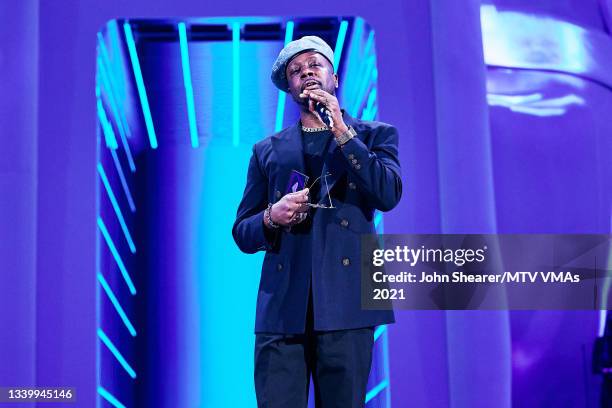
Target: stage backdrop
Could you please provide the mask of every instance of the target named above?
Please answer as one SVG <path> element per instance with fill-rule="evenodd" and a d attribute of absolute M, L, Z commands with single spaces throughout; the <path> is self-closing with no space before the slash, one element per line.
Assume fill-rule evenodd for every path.
<path fill-rule="evenodd" d="M 375 33 L 363 19 L 348 17 L 323 18 L 228 18 L 173 20 L 113 20 L 99 33 L 96 92 L 99 125 L 98 200 L 98 280 L 99 394 L 106 401 L 119 401 L 124 405 L 143 404 L 147 406 L 256 406 L 253 384 L 254 314 L 262 255 L 251 256 L 240 253 L 230 234 L 246 179 L 247 167 L 254 143 L 299 120 L 295 103 L 274 87 L 269 78 L 271 66 L 285 43 L 305 35 L 319 35 L 334 48 L 334 68 L 342 79 L 338 97 L 351 115 L 370 121 L 377 116 L 377 77 Z M 376 329 L 373 367 L 367 394 L 368 406 L 388 406 L 389 388 L 386 326 Z M 374 216 L 379 233 L 383 227 L 382 213 Z"/>

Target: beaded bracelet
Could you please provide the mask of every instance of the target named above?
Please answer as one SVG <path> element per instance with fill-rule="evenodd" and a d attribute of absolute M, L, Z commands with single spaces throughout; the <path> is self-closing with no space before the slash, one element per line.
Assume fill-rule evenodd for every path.
<path fill-rule="evenodd" d="M 266 220 L 269 227 L 276 229 L 280 227 L 280 225 L 273 222 L 271 216 L 271 211 L 272 205 L 270 202 L 264 212 L 264 216 Z"/>

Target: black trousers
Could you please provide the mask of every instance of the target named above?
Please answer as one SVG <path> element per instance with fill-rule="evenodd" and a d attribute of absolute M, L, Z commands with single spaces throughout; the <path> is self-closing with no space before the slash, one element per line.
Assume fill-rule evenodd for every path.
<path fill-rule="evenodd" d="M 297 335 L 262 333 L 256 334 L 255 349 L 255 388 L 259 408 L 306 408 L 308 402 L 309 382 L 312 374 L 315 395 L 315 407 L 320 408 L 356 408 L 365 406 L 366 387 L 371 366 L 373 341 L 373 327 L 321 332 L 313 330 L 312 302 L 310 296 L 308 309 L 306 333 Z"/>

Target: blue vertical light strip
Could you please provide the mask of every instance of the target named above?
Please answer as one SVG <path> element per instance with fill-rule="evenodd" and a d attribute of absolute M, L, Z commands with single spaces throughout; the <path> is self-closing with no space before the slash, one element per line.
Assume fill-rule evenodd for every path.
<path fill-rule="evenodd" d="M 377 90 L 378 89 L 374 88 L 374 95 L 371 108 L 370 107 L 369 115 L 371 119 L 369 120 L 375 120 L 377 116 L 378 111 L 377 94 Z M 372 71 L 372 82 L 376 87 L 377 85 L 378 71 L 376 67 L 376 62 Z"/>
<path fill-rule="evenodd" d="M 349 111 L 351 115 L 356 116 L 359 114 L 358 110 L 362 102 L 363 95 L 367 90 L 371 75 L 375 84 L 377 77 L 377 73 L 375 57 L 374 42 L 374 30 L 371 30 L 368 35 L 362 54 L 361 60 L 364 61 L 360 66 L 357 78 L 361 78 L 359 85 L 355 87 L 355 91 L 351 95 L 349 99 L 351 104 Z M 371 117 L 376 116 L 370 114 Z"/>
<path fill-rule="evenodd" d="M 344 44 L 346 37 L 348 26 L 348 21 L 343 20 L 340 25 L 337 39 L 334 50 L 334 72 L 338 73 L 339 65 Z"/>
<path fill-rule="evenodd" d="M 112 73 L 112 67 L 107 48 L 103 37 L 100 31 L 97 34 L 99 45 L 101 59 L 103 63 L 107 73 L 111 88 L 118 106 L 119 108 L 119 101 L 117 93 L 119 88 Z M 128 138 L 132 137 L 131 136 L 131 131 L 123 110 L 119 109 L 118 110 L 122 124 Z"/>
<path fill-rule="evenodd" d="M 389 376 L 388 353 L 388 330 L 386 325 L 378 326 L 374 333 L 374 341 L 378 340 L 383 343 L 377 347 L 382 347 L 383 351 L 383 370 L 386 377 L 366 393 L 365 403 L 366 404 L 380 394 L 384 390 L 386 393 L 386 404 L 387 408 L 390 407 L 390 384 L 388 376 Z"/>
<path fill-rule="evenodd" d="M 370 92 L 366 105 L 362 113 L 362 115 L 361 119 L 366 120 L 373 120 L 376 112 L 375 105 L 377 94 L 377 90 L 375 86 Z"/>
<path fill-rule="evenodd" d="M 358 110 L 362 103 L 363 98 L 369 87 L 370 83 L 372 79 L 372 73 L 375 67 L 376 60 L 374 55 L 370 55 L 372 56 L 367 57 L 365 64 L 365 72 L 362 78 L 361 82 L 357 88 L 356 96 L 354 102 L 353 108 L 350 113 L 355 116 L 359 113 Z"/>
<path fill-rule="evenodd" d="M 103 236 L 108 247 L 112 254 L 129 289 L 131 294 L 134 295 L 136 294 L 136 290 L 133 283 L 123 262 L 112 240 L 104 223 L 102 219 L 98 215 L 97 222 L 98 226 Z"/>
<path fill-rule="evenodd" d="M 598 336 L 599 337 L 603 337 L 605 334 L 605 329 L 607 318 L 607 310 L 601 310 L 600 309 L 599 314 Z"/>
<path fill-rule="evenodd" d="M 120 364 L 125 370 L 132 379 L 136 379 L 136 373 L 129 363 L 128 363 L 120 352 L 104 332 L 102 329 L 98 328 L 97 333 L 99 338 L 111 352 Z"/>
<path fill-rule="evenodd" d="M 103 81 L 101 81 L 110 102 L 111 108 L 112 111 L 117 123 L 117 128 L 123 133 L 123 125 L 119 115 L 116 99 L 113 92 L 107 72 L 106 68 L 101 58 L 99 56 L 97 59 L 97 66 L 99 74 L 99 78 Z"/>
<path fill-rule="evenodd" d="M 101 99 L 97 99 L 97 105 L 98 119 L 102 128 L 105 139 L 106 145 L 109 149 L 113 149 L 114 150 L 118 148 L 118 144 L 113 130 L 107 118 L 107 116 L 101 101 Z"/>
<path fill-rule="evenodd" d="M 281 130 L 283 125 L 284 119 L 284 115 L 286 99 L 287 94 L 283 91 L 279 90 L 278 93 L 278 97 L 276 117 L 275 128 L 275 133 Z M 286 24 L 284 44 L 285 47 L 291 40 L 292 42 L 294 27 L 294 22 L 289 20 Z"/>
<path fill-rule="evenodd" d="M 376 229 L 376 233 L 379 234 L 383 234 L 384 228 L 384 217 L 381 216 L 378 227 Z"/>
<path fill-rule="evenodd" d="M 386 374 L 388 383 L 385 389 L 386 395 L 386 408 L 390 408 L 391 404 L 391 393 L 390 378 L 389 355 L 389 348 L 388 341 L 389 331 L 385 330 L 383 334 L 383 351 L 384 367 L 384 371 Z"/>
<path fill-rule="evenodd" d="M 96 372 L 96 385 L 100 386 L 101 382 L 101 351 L 99 342 L 96 341 L 96 364 L 95 368 Z M 100 298 L 100 290 L 98 286 L 96 289 L 96 325 L 99 326 L 101 322 L 101 314 L 100 309 L 101 305 Z M 100 399 L 96 397 L 96 408 L 100 408 Z M 99 265 L 99 257 L 97 257 L 97 265 Z M 98 241 L 97 248 L 99 245 Z"/>
<path fill-rule="evenodd" d="M 604 284 L 602 289 L 602 293 L 600 306 L 599 317 L 598 336 L 602 338 L 605 334 L 607 321 L 607 307 L 610 289 L 610 283 L 608 279 L 604 279 Z M 607 270 L 612 269 L 612 245 L 611 243 L 608 251 L 607 262 Z M 611 217 L 611 226 L 612 224 L 612 215 Z"/>
<path fill-rule="evenodd" d="M 233 112 L 233 122 L 232 143 L 234 147 L 239 146 L 240 136 L 240 59 L 240 50 L 239 46 L 240 40 L 240 22 L 232 22 L 232 47 L 233 77 L 233 88 L 232 92 Z"/>
<path fill-rule="evenodd" d="M 124 63 L 124 50 L 125 40 L 124 30 L 122 27 L 123 22 L 117 18 L 108 23 L 108 28 L 109 49 L 110 53 L 118 62 L 110 67 L 112 78 L 117 86 L 116 90 L 125 108 L 125 113 L 129 112 L 134 104 L 131 95 L 133 94 L 131 77 Z"/>
<path fill-rule="evenodd" d="M 125 176 L 120 163 L 117 155 L 115 151 L 111 150 L 111 154 L 119 177 L 129 206 L 132 212 L 135 212 L 136 210 L 135 204 L 127 183 Z"/>
<path fill-rule="evenodd" d="M 126 224 L 120 208 L 109 182 L 103 167 L 99 162 L 97 166 L 98 173 L 102 181 L 110 201 L 113 207 L 131 252 L 136 254 L 136 248 L 131 235 Z"/>
<path fill-rule="evenodd" d="M 374 42 L 374 30 L 371 30 L 369 33 L 367 41 L 366 39 L 366 44 L 364 48 L 364 52 L 363 55 L 366 56 L 372 51 L 372 47 Z"/>
<path fill-rule="evenodd" d="M 122 145 L 125 151 L 131 171 L 135 173 L 136 167 L 132 155 L 124 130 L 119 114 L 116 101 L 114 97 L 108 76 L 104 65 L 100 59 L 98 59 L 98 64 L 101 80 L 102 78 L 102 83 L 106 92 L 109 97 L 108 99 L 110 102 L 112 112 L 115 119 L 117 130 L 118 128 L 120 136 L 122 143 Z"/>
<path fill-rule="evenodd" d="M 366 395 L 365 402 L 367 403 L 375 397 L 383 390 L 387 387 L 388 387 L 388 380 L 383 380 L 377 385 L 369 391 L 368 391 Z"/>
<path fill-rule="evenodd" d="M 374 218 L 374 225 L 377 230 L 378 230 L 379 225 L 382 220 L 383 216 L 382 212 L 378 211 L 376 211 Z"/>
<path fill-rule="evenodd" d="M 366 120 L 374 120 L 376 116 L 378 108 L 377 104 L 376 106 L 375 104 L 370 111 L 368 113 L 368 119 Z"/>
<path fill-rule="evenodd" d="M 350 42 L 345 40 L 346 46 L 346 52 L 345 50 L 346 59 L 345 66 L 343 70 L 343 74 L 344 82 L 352 84 L 360 78 L 360 71 L 363 66 L 362 62 L 363 50 L 362 40 L 365 30 L 365 21 L 361 18 L 358 17 L 353 20 L 351 27 Z M 344 86 L 340 92 L 342 100 L 342 104 L 347 106 L 352 105 L 352 101 L 355 93 L 355 86 Z"/>
<path fill-rule="evenodd" d="M 151 148 L 155 149 L 158 147 L 158 143 L 154 128 L 151 114 L 140 65 L 131 26 L 127 21 L 123 26 L 131 62 L 135 78 L 139 96 L 147 130 Z"/>
<path fill-rule="evenodd" d="M 114 307 L 117 313 L 128 330 L 133 338 L 137 335 L 136 331 L 133 325 L 127 316 L 127 315 L 117 299 L 109 285 L 101 273 L 97 273 L 97 278 L 101 286 Z"/>
<path fill-rule="evenodd" d="M 178 24 L 179 38 L 184 84 L 185 89 L 189 124 L 192 148 L 197 148 L 199 145 L 194 99 L 189 57 L 187 36 L 186 33 L 186 24 L 182 22 Z"/>
<path fill-rule="evenodd" d="M 111 394 L 105 389 L 101 386 L 98 386 L 97 389 L 98 394 L 114 407 L 119 408 L 126 408 L 125 405 L 124 405 L 120 402 Z"/>
<path fill-rule="evenodd" d="M 374 333 L 374 342 L 376 342 L 381 335 L 387 330 L 387 326 L 385 325 L 381 325 L 377 327 Z"/>
<path fill-rule="evenodd" d="M 389 353 L 388 340 L 389 330 L 387 325 L 381 325 L 376 328 L 374 332 L 374 341 L 377 347 L 381 349 L 382 352 L 378 355 L 382 354 L 383 378 L 376 386 L 369 390 L 366 394 L 365 402 L 366 404 L 384 391 L 385 393 L 385 397 L 384 401 L 386 408 L 390 408 L 391 404 L 390 379 L 389 360 Z M 374 223 L 377 234 L 384 234 L 383 212 L 376 210 L 374 217 Z M 376 97 L 376 92 L 370 94 L 368 103 L 371 107 Z M 375 113 L 370 113 L 372 116 L 372 120 L 375 116 Z M 382 406 L 382 404 L 378 404 L 378 406 Z"/>
<path fill-rule="evenodd" d="M 100 344 L 96 340 L 95 345 L 95 356 L 96 362 L 95 364 L 96 386 L 101 385 L 101 361 Z M 100 288 L 96 286 L 95 310 L 96 322 L 96 326 L 100 326 L 101 322 L 101 299 Z M 101 244 L 100 239 L 100 235 L 96 233 L 95 236 L 95 263 L 97 268 L 99 268 L 101 263 L 101 257 L 100 250 Z M 100 159 L 102 149 L 100 133 L 101 131 L 101 126 L 96 126 L 96 160 Z M 95 212 L 98 216 L 100 213 L 100 187 L 99 183 L 95 183 L 95 190 L 96 204 Z M 96 78 L 96 86 L 95 88 L 96 98 L 99 99 L 100 95 L 99 75 Z M 96 408 L 100 408 L 101 403 L 100 398 L 96 398 Z M 98 50 L 98 56 L 100 51 Z"/>

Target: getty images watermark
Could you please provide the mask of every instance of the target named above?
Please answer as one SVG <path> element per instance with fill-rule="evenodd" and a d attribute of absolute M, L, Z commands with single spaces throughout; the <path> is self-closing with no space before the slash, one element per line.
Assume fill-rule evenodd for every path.
<path fill-rule="evenodd" d="M 519 235 L 470 235 L 363 235 L 362 242 L 361 277 L 362 281 L 362 308 L 367 309 L 492 309 L 572 309 L 576 310 L 595 309 L 608 309 L 612 302 L 608 299 L 611 283 L 612 248 L 609 235 L 563 235 L 541 234 Z"/>

